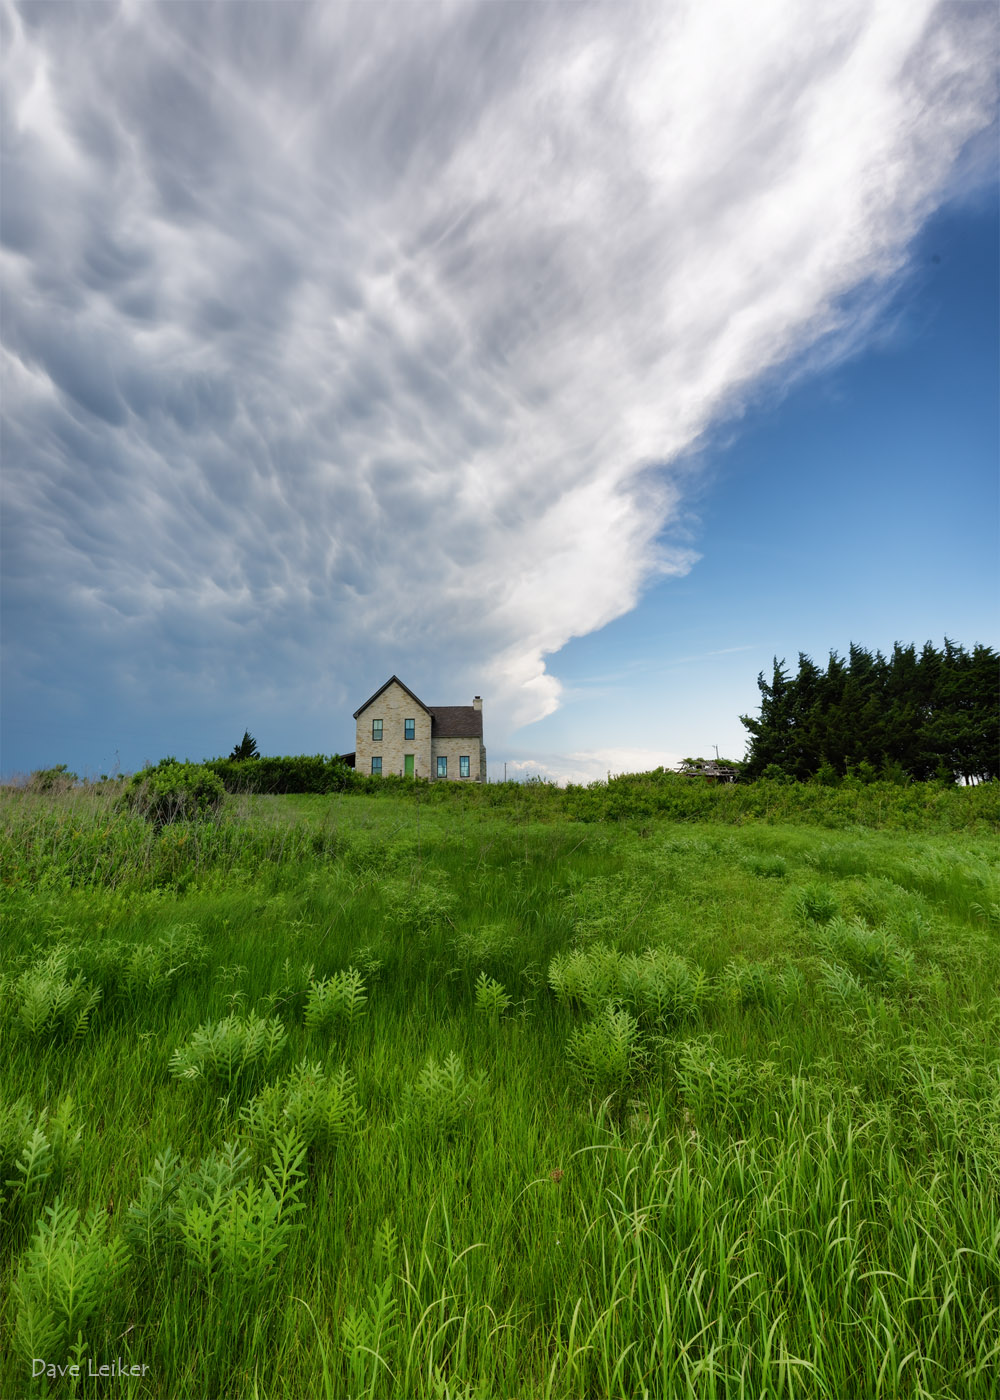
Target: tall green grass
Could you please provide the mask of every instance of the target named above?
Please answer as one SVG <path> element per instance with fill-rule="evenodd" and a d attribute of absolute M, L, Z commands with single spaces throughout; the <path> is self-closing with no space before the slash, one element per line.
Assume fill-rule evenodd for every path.
<path fill-rule="evenodd" d="M 154 831 L 86 793 L 6 798 L 0 1029 L 0 1394 L 92 1393 L 86 1370 L 122 1358 L 116 1393 L 133 1396 L 414 1397 L 993 1397 L 1000 1358 L 1000 1111 L 998 881 L 991 836 L 975 827 L 955 834 L 665 818 L 581 822 L 545 795 L 494 806 L 488 789 L 469 797 L 260 798 L 233 803 L 220 821 Z M 32 1358 L 83 1368 L 82 1378 L 32 1376 Z"/>

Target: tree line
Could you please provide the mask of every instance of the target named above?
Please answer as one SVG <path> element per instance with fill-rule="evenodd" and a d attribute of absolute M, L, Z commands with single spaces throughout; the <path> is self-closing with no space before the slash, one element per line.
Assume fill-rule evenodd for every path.
<path fill-rule="evenodd" d="M 940 650 L 928 641 L 918 653 L 916 646 L 897 643 L 888 657 L 852 643 L 845 659 L 832 650 L 825 671 L 800 652 L 798 672 L 793 677 L 775 657 L 770 682 L 760 673 L 761 710 L 758 717 L 740 716 L 750 736 L 744 776 L 835 781 L 850 774 L 871 778 L 980 782 L 1000 777 L 1000 677 L 998 652 L 978 643 L 970 651 L 946 638 Z"/>

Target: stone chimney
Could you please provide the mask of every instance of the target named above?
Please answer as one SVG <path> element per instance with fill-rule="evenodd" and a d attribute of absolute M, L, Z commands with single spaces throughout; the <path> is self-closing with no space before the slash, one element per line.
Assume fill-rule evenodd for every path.
<path fill-rule="evenodd" d="M 478 711 L 482 711 L 482 698 L 478 695 L 473 698 L 473 708 Z"/>

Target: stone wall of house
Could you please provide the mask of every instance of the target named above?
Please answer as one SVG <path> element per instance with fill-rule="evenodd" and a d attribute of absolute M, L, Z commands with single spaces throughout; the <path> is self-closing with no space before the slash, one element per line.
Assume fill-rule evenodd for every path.
<path fill-rule="evenodd" d="M 477 738 L 452 738 L 444 739 L 434 738 L 432 746 L 432 777 L 437 777 L 437 757 L 442 756 L 447 758 L 447 780 L 479 782 L 486 780 L 486 757 L 484 744 Z M 460 779 L 460 757 L 464 755 L 470 758 L 470 775 L 468 779 Z"/>
<path fill-rule="evenodd" d="M 415 758 L 415 776 L 433 779 L 431 731 L 431 718 L 404 689 L 394 682 L 358 714 L 356 734 L 356 772 L 370 774 L 372 756 L 382 756 L 382 774 L 403 774 L 405 754 L 412 753 Z M 413 741 L 404 740 L 404 722 L 407 718 L 415 720 L 415 737 Z M 381 719 L 383 723 L 383 737 L 381 741 L 372 740 L 372 720 Z"/>

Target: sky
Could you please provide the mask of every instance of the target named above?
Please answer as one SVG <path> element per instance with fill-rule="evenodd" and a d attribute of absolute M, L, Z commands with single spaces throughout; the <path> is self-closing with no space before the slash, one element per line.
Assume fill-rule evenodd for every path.
<path fill-rule="evenodd" d="M 777 658 L 949 638 L 997 643 L 997 17 L 993 3 L 867 0 L 587 4 L 13 3 L 0 0 L 3 543 L 0 771 L 6 776 L 63 761 L 80 774 L 127 771 L 168 754 L 195 759 L 227 753 L 248 727 L 265 754 L 351 750 L 354 710 L 393 673 L 430 705 L 483 701 L 490 774 L 583 781 L 708 754 L 741 757 L 758 674 Z"/>

